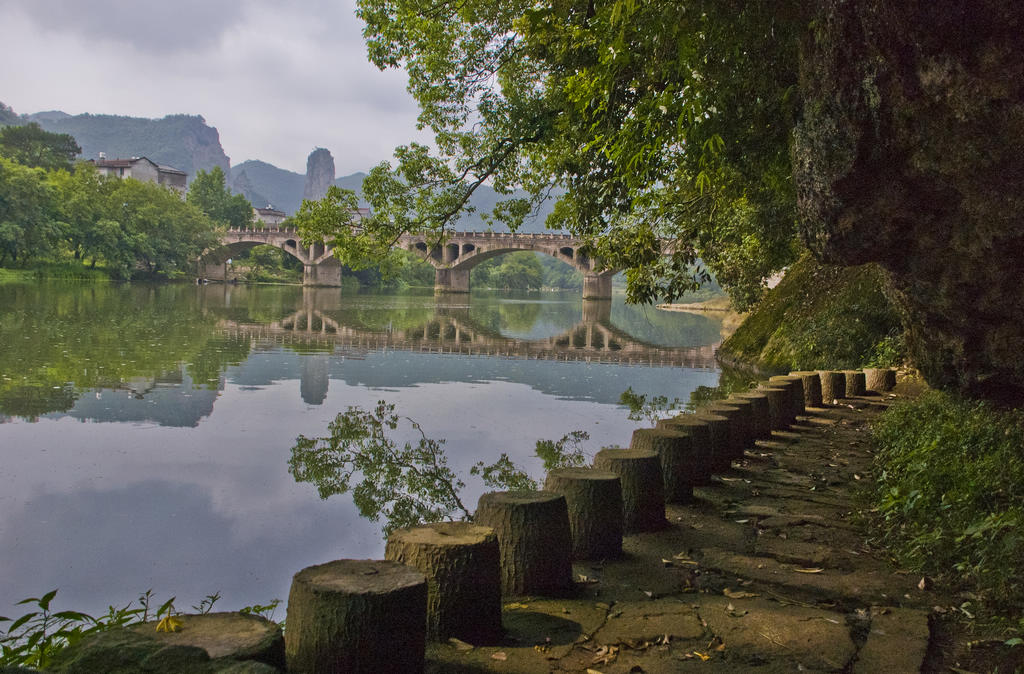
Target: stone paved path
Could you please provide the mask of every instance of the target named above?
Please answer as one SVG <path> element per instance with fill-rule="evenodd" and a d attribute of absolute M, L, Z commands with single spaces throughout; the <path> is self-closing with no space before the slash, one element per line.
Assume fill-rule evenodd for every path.
<path fill-rule="evenodd" d="M 918 578 L 897 571 L 865 547 L 866 525 L 857 512 L 866 508 L 872 457 L 868 423 L 885 407 L 888 399 L 864 397 L 828 409 L 809 409 L 794 427 L 748 450 L 744 460 L 697 492 L 694 505 L 667 507 L 668 529 L 624 539 L 625 559 L 575 565 L 578 582 L 575 596 L 560 599 L 528 597 L 506 602 L 503 619 L 508 637 L 500 646 L 471 647 L 467 644 L 436 644 L 428 647 L 428 672 L 748 672 L 838 671 L 859 673 L 920 671 L 928 648 L 930 594 L 917 589 Z"/>

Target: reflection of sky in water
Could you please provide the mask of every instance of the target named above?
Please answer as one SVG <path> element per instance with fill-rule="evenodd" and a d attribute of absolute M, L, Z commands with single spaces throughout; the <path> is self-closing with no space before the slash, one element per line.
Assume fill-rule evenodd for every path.
<path fill-rule="evenodd" d="M 102 613 L 110 603 L 123 605 L 151 587 L 161 600 L 175 594 L 182 609 L 219 590 L 223 610 L 286 597 L 291 576 L 302 567 L 340 557 L 376 557 L 384 553 L 379 524 L 360 519 L 350 499 L 341 495 L 321 502 L 312 484 L 296 484 L 287 471 L 288 452 L 298 434 L 322 435 L 335 414 L 352 404 L 368 408 L 381 398 L 396 404 L 398 412 L 419 422 L 430 437 L 445 438 L 449 461 L 467 484 L 463 500 L 471 510 L 484 487 L 468 470 L 476 461 L 492 461 L 505 451 L 539 478 L 542 468 L 532 453 L 536 439 L 557 439 L 576 429 L 592 434 L 586 450 L 627 443 L 634 426 L 616 400 L 624 389 L 685 399 L 697 386 L 716 384 L 718 371 L 428 353 L 400 350 L 376 351 L 335 345 L 320 353 L 304 352 L 245 340 L 236 364 L 210 371 L 212 389 L 195 388 L 188 365 L 121 383 L 119 390 L 85 390 L 67 411 L 44 414 L 34 423 L 13 417 L 0 424 L 0 612 L 18 615 L 14 601 L 60 587 L 56 606 Z M 530 339 L 559 334 L 579 321 L 579 310 L 565 314 L 564 302 L 553 301 L 503 314 L 497 304 L 478 305 L 481 323 Z M 237 301 L 247 295 L 237 291 L 231 310 L 248 324 L 247 309 L 264 305 Z M 377 299 L 361 300 L 372 315 L 389 310 Z M 281 300 L 277 315 L 287 316 L 296 304 Z M 668 324 L 658 315 L 651 328 L 654 337 Z M 432 298 L 401 300 L 416 308 Z M 219 296 L 204 290 L 207 303 Z"/>
<path fill-rule="evenodd" d="M 338 360 L 281 351 L 257 353 L 241 366 L 231 368 L 212 413 L 195 426 L 168 427 L 129 416 L 128 423 L 80 423 L 69 418 L 3 424 L 4 463 L 1 469 L 0 526 L 5 571 L 0 578 L 0 607 L 58 586 L 65 606 L 101 611 L 109 602 L 125 603 L 152 586 L 161 595 L 177 594 L 182 606 L 220 590 L 224 609 L 286 596 L 291 575 L 306 565 L 340 557 L 379 557 L 383 548 L 378 526 L 360 519 L 345 496 L 320 502 L 312 485 L 295 483 L 286 471 L 289 449 L 297 434 L 321 434 L 335 413 L 350 405 L 371 406 L 381 397 L 397 404 L 399 412 L 420 422 L 430 437 L 445 438 L 450 461 L 468 483 L 464 501 L 472 508 L 483 486 L 467 473 L 472 464 L 507 450 L 536 475 L 542 471 L 531 450 L 536 439 L 556 439 L 575 429 L 591 432 L 590 452 L 607 445 L 628 443 L 633 424 L 624 421 L 625 411 L 607 401 L 575 400 L 521 382 L 524 370 L 545 370 L 553 384 L 617 380 L 599 395 L 626 388 L 684 396 L 698 384 L 714 384 L 717 372 L 459 357 L 400 352 L 370 355 L 365 361 Z M 305 360 L 326 361 L 332 377 L 322 405 L 304 403 L 299 380 L 287 378 L 285 370 Z M 407 383 L 403 375 L 412 371 L 452 375 L 443 383 Z M 503 365 L 509 368 L 502 380 L 454 381 L 468 370 L 499 377 Z M 208 395 L 178 388 L 180 395 Z"/>

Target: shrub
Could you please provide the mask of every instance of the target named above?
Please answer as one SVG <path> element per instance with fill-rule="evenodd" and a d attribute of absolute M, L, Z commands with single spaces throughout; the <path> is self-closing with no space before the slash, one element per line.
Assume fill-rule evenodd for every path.
<path fill-rule="evenodd" d="M 887 540 L 902 562 L 916 570 L 970 585 L 985 605 L 999 613 L 1019 616 L 1024 610 L 1024 585 L 1018 581 L 1024 554 L 1024 410 L 1003 411 L 991 405 L 932 390 L 916 400 L 896 402 L 875 425 L 878 506 Z"/>

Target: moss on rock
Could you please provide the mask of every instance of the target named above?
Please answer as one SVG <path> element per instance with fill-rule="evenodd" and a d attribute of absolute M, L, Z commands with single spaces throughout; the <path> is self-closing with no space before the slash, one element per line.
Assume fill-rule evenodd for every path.
<path fill-rule="evenodd" d="M 790 268 L 780 283 L 770 291 L 735 332 L 720 347 L 718 354 L 721 361 L 767 372 L 783 372 L 808 369 L 845 369 L 871 364 L 889 365 L 896 363 L 878 361 L 894 358 L 894 354 L 882 356 L 883 346 L 900 332 L 899 314 L 884 293 L 885 274 L 875 265 L 840 267 L 819 264 L 806 254 Z"/>

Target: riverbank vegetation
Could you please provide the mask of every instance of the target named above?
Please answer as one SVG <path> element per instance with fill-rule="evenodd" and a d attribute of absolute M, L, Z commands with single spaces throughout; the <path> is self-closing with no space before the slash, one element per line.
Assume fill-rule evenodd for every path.
<path fill-rule="evenodd" d="M 1020 409 L 1008 410 L 947 392 L 928 391 L 918 398 L 896 402 L 873 428 L 878 450 L 876 457 L 876 497 L 882 530 L 881 543 L 907 567 L 962 591 L 964 614 L 995 613 L 1020 621 L 1015 627 L 1024 633 L 1024 587 L 1019 578 L 1024 552 L 1024 415 Z"/>

